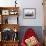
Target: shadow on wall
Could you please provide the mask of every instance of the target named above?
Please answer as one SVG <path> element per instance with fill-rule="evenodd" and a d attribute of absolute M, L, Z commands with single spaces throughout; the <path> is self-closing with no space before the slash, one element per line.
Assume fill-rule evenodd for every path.
<path fill-rule="evenodd" d="M 19 33 L 19 37 L 20 43 L 22 39 L 24 34 L 28 28 L 31 28 L 35 31 L 40 42 L 43 43 L 43 33 L 42 26 L 21 26 L 20 29 Z"/>

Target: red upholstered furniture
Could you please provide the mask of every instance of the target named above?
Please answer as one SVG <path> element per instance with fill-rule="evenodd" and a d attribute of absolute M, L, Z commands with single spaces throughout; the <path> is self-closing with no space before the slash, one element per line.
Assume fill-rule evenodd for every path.
<path fill-rule="evenodd" d="M 25 42 L 25 40 L 33 36 L 37 39 L 36 37 L 37 37 L 36 33 L 30 28 L 28 29 L 27 30 L 25 33 L 23 38 L 22 39 L 21 45 L 23 46 L 27 46 Z M 37 40 L 38 41 L 36 45 L 34 46 L 41 46 L 40 42 Z"/>

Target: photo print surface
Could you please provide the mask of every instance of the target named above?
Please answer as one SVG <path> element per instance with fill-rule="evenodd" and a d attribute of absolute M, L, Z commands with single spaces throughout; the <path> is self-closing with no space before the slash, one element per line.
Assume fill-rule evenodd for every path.
<path fill-rule="evenodd" d="M 34 8 L 24 8 L 23 13 L 24 11 L 24 18 L 26 18 L 30 19 L 31 17 L 31 19 L 36 18 L 36 9 Z"/>

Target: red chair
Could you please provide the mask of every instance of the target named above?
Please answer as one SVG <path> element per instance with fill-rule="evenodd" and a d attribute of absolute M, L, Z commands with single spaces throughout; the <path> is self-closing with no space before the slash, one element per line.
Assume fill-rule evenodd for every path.
<path fill-rule="evenodd" d="M 28 29 L 27 30 L 25 33 L 23 38 L 22 39 L 21 46 L 27 46 L 25 42 L 25 40 L 33 36 L 37 39 L 37 36 L 35 32 L 30 28 Z M 38 41 L 36 45 L 34 46 L 41 46 L 40 42 L 37 40 Z"/>

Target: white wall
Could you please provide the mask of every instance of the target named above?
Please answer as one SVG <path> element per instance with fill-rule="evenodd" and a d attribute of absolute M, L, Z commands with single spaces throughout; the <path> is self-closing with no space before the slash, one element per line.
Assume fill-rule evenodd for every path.
<path fill-rule="evenodd" d="M 43 11 L 42 0 L 26 0 L 22 1 L 17 1 L 20 2 L 20 3 L 22 7 L 22 8 L 19 9 L 26 8 L 36 8 L 36 19 L 24 19 L 23 16 L 23 11 L 21 10 L 20 22 L 21 24 L 19 25 L 26 26 L 43 26 Z"/>
<path fill-rule="evenodd" d="M 19 24 L 22 26 L 43 26 L 43 11 L 42 0 L 17 0 L 18 3 L 20 7 L 20 11 Z M 23 16 L 23 8 L 36 8 L 36 19 L 24 19 Z M 0 6 L 4 7 L 5 6 L 15 6 L 15 5 L 14 1 L 16 0 L 8 0 L 10 1 L 6 0 L 0 0 Z"/>
<path fill-rule="evenodd" d="M 13 2 L 16 0 L 0 0 L 0 5 L 1 7 L 5 7 L 14 6 L 15 3 Z"/>

